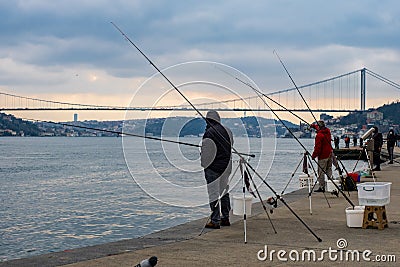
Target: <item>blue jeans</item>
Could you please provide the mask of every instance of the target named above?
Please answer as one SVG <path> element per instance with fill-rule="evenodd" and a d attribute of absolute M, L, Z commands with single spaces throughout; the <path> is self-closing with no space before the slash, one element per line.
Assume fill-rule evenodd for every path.
<path fill-rule="evenodd" d="M 220 195 L 224 194 L 221 199 L 221 209 L 222 219 L 229 219 L 229 213 L 231 208 L 230 203 L 229 192 L 228 194 L 229 188 L 228 182 L 229 180 L 230 170 L 226 170 L 225 172 L 221 174 L 209 169 L 205 169 L 205 178 L 207 182 L 207 187 L 209 198 L 209 202 L 212 213 L 211 216 L 211 221 L 215 224 L 219 224 L 221 220 L 220 210 L 218 200 Z"/>

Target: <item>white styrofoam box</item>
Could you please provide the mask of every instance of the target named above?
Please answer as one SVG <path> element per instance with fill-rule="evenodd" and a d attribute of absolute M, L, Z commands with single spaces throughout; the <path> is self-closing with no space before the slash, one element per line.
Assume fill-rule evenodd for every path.
<path fill-rule="evenodd" d="M 235 195 L 232 197 L 233 201 L 233 214 L 236 215 L 244 215 L 245 212 L 246 214 L 247 215 L 251 215 L 252 199 L 254 198 L 251 196 L 246 196 L 245 199 L 244 199 L 243 195 Z M 245 208 L 244 206 L 244 202 L 243 200 L 245 200 Z"/>
<path fill-rule="evenodd" d="M 365 206 L 355 206 L 354 209 L 351 207 L 346 208 L 346 216 L 347 226 L 350 227 L 362 227 L 364 214 Z"/>
<path fill-rule="evenodd" d="M 338 190 L 333 183 L 334 182 L 339 188 L 341 188 L 341 184 L 339 180 L 333 180 L 333 182 L 331 180 L 327 180 L 326 183 L 326 191 L 330 192 L 337 191 L 338 191 Z"/>
<path fill-rule="evenodd" d="M 390 192 L 391 182 L 365 182 L 357 185 L 359 205 L 370 206 L 383 206 L 390 203 Z"/>
<path fill-rule="evenodd" d="M 306 187 L 308 188 L 310 182 L 310 187 L 313 187 L 314 181 L 314 175 L 311 174 L 309 177 L 307 174 L 302 174 L 298 176 L 300 177 L 299 178 L 300 188 L 304 188 Z"/>

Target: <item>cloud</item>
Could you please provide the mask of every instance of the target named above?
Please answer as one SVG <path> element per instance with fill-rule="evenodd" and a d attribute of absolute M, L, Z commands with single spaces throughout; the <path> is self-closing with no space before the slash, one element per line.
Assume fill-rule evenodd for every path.
<path fill-rule="evenodd" d="M 113 94 L 138 86 L 137 82 L 151 76 L 155 71 L 149 64 L 113 27 L 109 22 L 114 21 L 150 58 L 158 67 L 163 68 L 187 61 L 200 60 L 216 61 L 231 65 L 246 73 L 262 88 L 268 92 L 291 87 L 291 83 L 272 52 L 276 48 L 299 85 L 323 79 L 364 67 L 370 68 L 386 77 L 396 80 L 399 64 L 399 37 L 400 19 L 397 13 L 400 7 L 399 1 L 339 1 L 323 2 L 315 0 L 305 1 L 284 0 L 280 1 L 193 1 L 65 0 L 56 1 L 44 0 L 18 0 L 0 2 L 0 15 L 2 19 L 0 26 L 0 85 L 8 92 L 15 90 L 25 94 L 39 92 L 44 93 L 75 94 L 82 90 L 86 93 Z M 99 76 L 95 83 L 82 79 L 92 72 Z"/>

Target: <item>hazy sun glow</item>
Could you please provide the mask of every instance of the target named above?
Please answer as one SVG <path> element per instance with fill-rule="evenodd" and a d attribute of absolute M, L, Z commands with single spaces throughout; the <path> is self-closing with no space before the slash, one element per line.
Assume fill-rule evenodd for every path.
<path fill-rule="evenodd" d="M 95 81 L 99 78 L 94 74 L 93 74 L 91 75 L 90 76 L 90 81 L 94 82 Z"/>

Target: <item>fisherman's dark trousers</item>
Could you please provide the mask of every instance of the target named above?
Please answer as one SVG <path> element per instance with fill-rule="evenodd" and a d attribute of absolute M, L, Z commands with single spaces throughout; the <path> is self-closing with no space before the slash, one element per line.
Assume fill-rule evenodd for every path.
<path fill-rule="evenodd" d="M 392 162 L 394 158 L 394 147 L 393 146 L 389 146 L 388 149 L 389 156 L 389 160 Z"/>
<path fill-rule="evenodd" d="M 228 185 L 229 179 L 230 171 L 227 171 L 221 174 L 214 171 L 210 169 L 205 169 L 205 178 L 207 182 L 207 187 L 209 199 L 210 207 L 212 212 L 211 217 L 211 221 L 215 224 L 219 224 L 221 219 L 220 210 L 218 200 L 220 195 L 224 194 L 221 199 L 221 213 L 223 219 L 229 219 L 229 213 L 231 208 L 230 204 L 230 200 L 228 192 L 229 190 L 229 183 Z"/>

